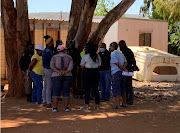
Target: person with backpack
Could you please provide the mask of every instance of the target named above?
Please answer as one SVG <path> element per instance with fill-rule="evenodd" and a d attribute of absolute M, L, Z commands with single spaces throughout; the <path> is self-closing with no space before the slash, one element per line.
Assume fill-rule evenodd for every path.
<path fill-rule="evenodd" d="M 31 58 L 34 54 L 34 45 L 35 45 L 32 41 L 28 41 L 26 45 L 26 48 L 22 55 L 20 60 L 19 62 L 20 68 L 23 72 L 24 76 L 24 81 L 26 82 L 24 82 L 26 97 L 27 95 L 27 100 L 28 102 L 32 102 L 32 80 L 30 76 L 28 74 L 27 76 L 27 71 L 29 66 L 31 62 Z"/>

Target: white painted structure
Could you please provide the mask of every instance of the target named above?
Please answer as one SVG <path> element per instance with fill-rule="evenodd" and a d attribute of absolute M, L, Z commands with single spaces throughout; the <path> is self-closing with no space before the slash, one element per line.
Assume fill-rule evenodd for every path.
<path fill-rule="evenodd" d="M 153 48 L 141 46 L 142 47 L 131 46 L 133 47 L 129 47 L 134 53 L 136 60 L 138 68 L 139 66 L 140 71 L 134 73 L 134 78 L 141 81 L 180 81 L 180 57 L 178 56 L 173 55 L 166 52 L 161 51 Z"/>

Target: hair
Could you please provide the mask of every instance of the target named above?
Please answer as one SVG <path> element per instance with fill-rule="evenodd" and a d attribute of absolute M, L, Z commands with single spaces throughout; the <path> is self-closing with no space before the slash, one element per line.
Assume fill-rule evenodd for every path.
<path fill-rule="evenodd" d="M 96 45 L 91 42 L 89 42 L 87 46 L 87 51 L 86 52 L 90 54 L 90 56 L 95 63 L 97 58 L 98 60 L 98 56 L 96 52 L 97 52 Z"/>
<path fill-rule="evenodd" d="M 124 46 L 127 46 L 125 41 L 124 40 L 120 40 L 122 41 L 119 41 L 119 48 L 120 46 L 121 42 Z"/>
<path fill-rule="evenodd" d="M 104 45 L 106 48 L 106 43 L 102 43 L 101 45 Z"/>

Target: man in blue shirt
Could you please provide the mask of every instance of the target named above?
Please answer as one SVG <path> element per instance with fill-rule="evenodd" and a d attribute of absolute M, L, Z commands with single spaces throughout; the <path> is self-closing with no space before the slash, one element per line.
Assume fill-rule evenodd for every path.
<path fill-rule="evenodd" d="M 51 76 L 53 71 L 52 70 L 50 67 L 51 58 L 53 57 L 53 42 L 54 42 L 52 38 L 48 35 L 44 36 L 44 37 L 46 45 L 46 47 L 43 52 L 42 56 L 44 69 L 43 68 L 44 82 L 44 86 L 42 95 L 43 97 L 43 106 L 47 108 L 52 108 L 51 103 L 51 93 L 52 85 Z"/>
<path fill-rule="evenodd" d="M 125 67 L 127 66 L 127 61 L 125 57 L 121 52 L 117 50 L 118 46 L 119 45 L 115 42 L 112 42 L 110 45 L 110 49 L 112 53 L 111 54 L 111 62 L 110 60 L 111 66 L 112 82 L 113 94 L 116 98 L 117 102 L 117 104 L 114 109 L 120 109 L 121 105 L 120 106 L 121 100 L 120 96 L 121 98 L 121 95 L 123 99 L 122 106 L 122 107 L 126 107 L 126 96 L 124 82 L 124 78 L 122 74 L 122 70 L 123 71 L 129 72 L 128 71 Z"/>

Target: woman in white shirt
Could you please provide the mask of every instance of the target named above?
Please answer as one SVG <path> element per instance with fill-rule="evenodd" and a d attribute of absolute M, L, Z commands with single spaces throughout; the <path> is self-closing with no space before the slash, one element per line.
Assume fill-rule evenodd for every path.
<path fill-rule="evenodd" d="M 95 109 L 99 110 L 99 93 L 98 86 L 100 78 L 99 71 L 98 69 L 101 65 L 101 60 L 100 56 L 96 53 L 97 51 L 96 46 L 92 43 L 89 42 L 87 46 L 87 50 L 85 55 L 83 57 L 81 61 L 81 67 L 83 71 L 84 74 L 83 81 L 84 86 L 85 90 L 85 106 L 81 107 L 81 110 L 87 111 L 89 109 L 89 105 L 91 89 L 94 93 L 95 97 L 95 102 L 96 104 Z"/>

